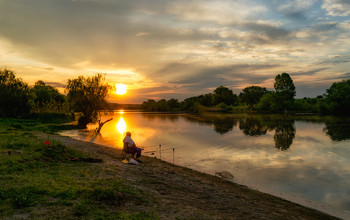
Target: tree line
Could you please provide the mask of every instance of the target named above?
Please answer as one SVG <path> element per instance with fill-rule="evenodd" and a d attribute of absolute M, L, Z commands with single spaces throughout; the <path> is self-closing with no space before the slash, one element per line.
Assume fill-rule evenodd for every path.
<path fill-rule="evenodd" d="M 327 89 L 325 94 L 320 95 L 315 98 L 311 98 L 295 99 L 296 93 L 296 89 L 293 80 L 287 72 L 276 75 L 274 83 L 274 90 L 270 91 L 263 87 L 253 85 L 245 88 L 237 95 L 227 87 L 221 86 L 217 88 L 211 93 L 201 95 L 187 98 L 180 102 L 176 99 L 172 99 L 168 100 L 162 99 L 158 101 L 151 99 L 143 102 L 141 106 L 145 111 L 186 111 L 196 113 L 200 111 L 242 112 L 243 111 L 249 111 L 271 113 L 314 113 L 324 115 L 346 115 L 350 114 L 350 79 L 333 83 L 329 89 Z"/>
<path fill-rule="evenodd" d="M 220 111 L 224 112 L 253 111 L 273 113 L 290 113 L 297 112 L 342 115 L 350 115 L 350 79 L 333 83 L 326 93 L 315 98 L 295 99 L 296 92 L 293 81 L 288 73 L 282 73 L 275 76 L 274 91 L 268 91 L 265 87 L 251 86 L 244 88 L 239 95 L 234 94 L 232 90 L 224 86 L 220 86 L 211 93 L 201 95 L 187 98 L 180 102 L 176 99 L 171 99 L 167 100 L 163 99 L 156 101 L 151 99 L 142 103 L 141 108 L 147 111 L 158 111 L 162 112 L 177 111 L 183 111 L 196 113 L 202 111 Z M 80 76 L 76 78 L 68 80 L 66 88 L 67 95 L 60 94 L 57 89 L 52 86 L 46 84 L 41 80 L 37 81 L 34 86 L 30 86 L 15 75 L 14 71 L 6 69 L 0 69 L 0 117 L 16 117 L 23 116 L 30 113 L 60 113 L 64 114 L 77 112 L 81 113 L 78 120 L 80 127 L 86 127 L 87 124 L 97 122 L 101 110 L 110 110 L 110 104 L 106 99 L 111 86 L 106 83 L 103 74 L 98 74 L 88 77 Z"/>

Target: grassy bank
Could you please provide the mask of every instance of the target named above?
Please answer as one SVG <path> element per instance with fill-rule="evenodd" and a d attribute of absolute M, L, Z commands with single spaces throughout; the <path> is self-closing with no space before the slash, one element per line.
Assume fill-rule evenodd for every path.
<path fill-rule="evenodd" d="M 110 219 L 156 219 L 157 217 L 153 212 L 135 211 L 125 207 L 127 203 L 147 203 L 151 197 L 136 187 L 129 185 L 121 178 L 116 178 L 117 169 L 106 170 L 102 163 L 83 162 L 92 156 L 62 145 L 59 141 L 50 140 L 50 134 L 43 140 L 34 136 L 30 131 L 42 131 L 51 132 L 57 130 L 57 126 L 50 124 L 43 124 L 33 120 L 0 119 L 0 218 L 5 219 L 40 218 L 44 219 L 65 218 Z"/>

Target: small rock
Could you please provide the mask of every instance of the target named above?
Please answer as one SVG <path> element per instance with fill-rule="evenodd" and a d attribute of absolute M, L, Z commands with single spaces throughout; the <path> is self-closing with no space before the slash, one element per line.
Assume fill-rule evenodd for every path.
<path fill-rule="evenodd" d="M 233 180 L 234 178 L 234 176 L 230 173 L 226 171 L 221 171 L 223 172 L 216 172 L 215 175 L 221 178 L 228 180 Z"/>

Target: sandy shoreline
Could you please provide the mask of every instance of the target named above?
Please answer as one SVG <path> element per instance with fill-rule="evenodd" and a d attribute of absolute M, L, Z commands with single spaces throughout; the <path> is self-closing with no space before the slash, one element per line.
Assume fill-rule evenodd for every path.
<path fill-rule="evenodd" d="M 62 144 L 80 151 L 87 153 L 92 156 L 104 160 L 101 164 L 106 172 L 111 169 L 118 170 L 118 177 L 122 179 L 127 183 L 135 186 L 152 195 L 154 202 L 150 205 L 145 206 L 141 205 L 130 204 L 130 209 L 150 211 L 155 211 L 163 219 L 337 219 L 337 218 L 313 209 L 308 208 L 268 194 L 259 192 L 221 178 L 182 167 L 153 158 L 144 156 L 142 158 L 143 163 L 136 166 L 122 163 L 120 156 L 121 151 L 118 149 L 74 139 L 73 138 L 57 135 L 50 135 L 50 139 L 59 140 Z M 49 135 L 41 133 L 34 134 L 41 139 L 46 139 Z"/>

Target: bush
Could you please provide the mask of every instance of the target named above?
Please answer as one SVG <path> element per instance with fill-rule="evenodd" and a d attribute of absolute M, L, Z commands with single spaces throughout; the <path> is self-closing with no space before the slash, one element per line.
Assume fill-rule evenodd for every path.
<path fill-rule="evenodd" d="M 350 113 L 350 80 L 344 80 L 341 82 L 337 82 L 332 84 L 332 86 L 328 89 L 327 90 L 327 102 L 330 103 L 331 108 L 333 113 L 335 114 L 344 115 L 349 115 Z"/>
<path fill-rule="evenodd" d="M 266 111 L 270 111 L 272 106 L 274 102 L 274 97 L 272 93 L 267 93 L 263 95 L 258 103 L 256 107 L 259 110 Z"/>
<path fill-rule="evenodd" d="M 20 78 L 16 78 L 15 74 L 13 71 L 6 69 L 0 69 L 0 117 L 15 117 L 20 116 L 29 112 L 31 108 L 29 103 L 30 95 L 30 90 L 27 83 L 23 82 Z"/>

